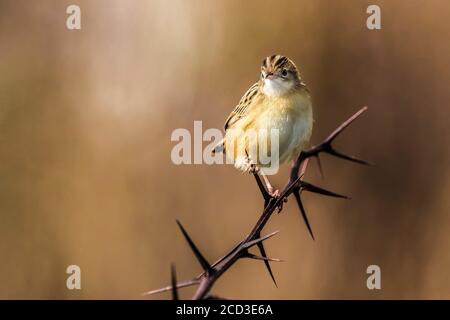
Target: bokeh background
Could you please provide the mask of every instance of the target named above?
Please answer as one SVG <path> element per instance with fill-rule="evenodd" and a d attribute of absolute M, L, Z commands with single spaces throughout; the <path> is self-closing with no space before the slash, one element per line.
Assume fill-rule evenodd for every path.
<path fill-rule="evenodd" d="M 170 160 L 172 130 L 179 128 L 193 129 L 193 120 L 202 120 L 204 128 L 219 128 L 248 86 L 257 80 L 261 58 L 279 52 L 295 60 L 314 97 L 315 128 L 312 143 L 317 143 L 339 124 L 365 104 L 371 108 L 338 139 L 336 147 L 375 162 L 377 167 L 364 167 L 323 156 L 324 180 L 312 161 L 306 180 L 352 197 L 349 202 L 306 193 L 305 202 L 317 241 L 311 240 L 292 200 L 267 226 L 265 232 L 281 230 L 280 234 L 266 243 L 269 255 L 287 260 L 272 266 L 279 285 L 275 288 L 260 261 L 240 261 L 214 287 L 213 293 L 230 298 L 301 299 L 359 299 L 450 298 L 450 166 L 450 111 L 450 2 L 437 0 L 341 1 L 316 0 L 292 1 L 208 1 L 204 0 L 138 1 L 52 1 L 0 0 L 0 298 L 43 299 L 141 299 L 141 293 L 170 283 L 170 263 L 176 263 L 179 279 L 188 279 L 201 271 L 174 222 L 178 217 L 209 260 L 213 261 L 246 235 L 261 212 L 262 200 L 253 179 L 229 166 L 175 165 Z M 67 5 L 77 3 L 82 9 L 82 31 L 66 30 Z M 366 268 L 373 263 L 382 267 L 382 291 L 366 289 Z M 382 11 L 382 30 L 371 31 L 366 28 L 367 5 L 378 4 Z M 66 266 L 73 264 L 81 266 L 82 291 L 66 289 Z M 287 167 L 273 180 L 280 188 L 287 178 Z M 193 291 L 186 288 L 181 296 L 188 299 Z M 171 296 L 163 293 L 151 299 L 166 299 Z"/>

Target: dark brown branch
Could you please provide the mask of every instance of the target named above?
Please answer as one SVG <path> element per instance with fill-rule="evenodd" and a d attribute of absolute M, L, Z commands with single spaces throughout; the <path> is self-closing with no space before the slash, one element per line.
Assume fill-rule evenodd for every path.
<path fill-rule="evenodd" d="M 254 174 L 259 189 L 265 202 L 263 212 L 251 231 L 244 239 L 218 260 L 214 264 L 210 265 L 195 245 L 181 224 L 177 222 L 187 242 L 204 270 L 205 271 L 192 280 L 183 282 L 177 284 L 175 278 L 174 269 L 172 272 L 172 284 L 173 285 L 146 293 L 151 294 L 172 290 L 174 298 L 178 296 L 176 289 L 198 284 L 199 285 L 193 299 L 210 299 L 215 296 L 210 294 L 210 290 L 223 273 L 225 272 L 241 258 L 250 258 L 264 261 L 271 278 L 275 281 L 269 262 L 281 260 L 268 258 L 264 249 L 263 242 L 278 233 L 274 232 L 261 237 L 261 232 L 274 212 L 281 210 L 283 204 L 291 194 L 293 194 L 299 207 L 300 212 L 311 236 L 314 240 L 313 232 L 307 217 L 305 209 L 302 203 L 301 196 L 302 191 L 307 191 L 323 195 L 348 199 L 348 197 L 332 192 L 316 186 L 303 180 L 303 178 L 309 158 L 314 157 L 318 159 L 321 153 L 326 153 L 342 159 L 362 164 L 370 165 L 372 163 L 339 152 L 333 148 L 332 143 L 340 133 L 363 113 L 368 109 L 364 107 L 343 123 L 335 130 L 320 144 L 302 152 L 298 157 L 292 167 L 288 183 L 277 198 L 271 197 L 265 188 L 259 176 Z M 256 245 L 260 249 L 261 257 L 248 252 L 248 249 Z M 321 172 L 321 166 L 319 161 L 319 167 Z M 299 174 L 300 167 L 302 172 Z"/>

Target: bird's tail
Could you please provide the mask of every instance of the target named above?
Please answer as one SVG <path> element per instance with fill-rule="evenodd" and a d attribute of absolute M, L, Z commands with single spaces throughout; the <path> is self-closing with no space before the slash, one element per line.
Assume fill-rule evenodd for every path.
<path fill-rule="evenodd" d="M 223 138 L 214 148 L 212 151 L 212 154 L 225 152 L 225 142 Z"/>

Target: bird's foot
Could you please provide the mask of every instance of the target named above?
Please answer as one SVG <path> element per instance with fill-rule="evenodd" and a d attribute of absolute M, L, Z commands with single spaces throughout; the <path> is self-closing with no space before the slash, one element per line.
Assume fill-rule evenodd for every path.
<path fill-rule="evenodd" d="M 279 198 L 280 196 L 280 192 L 277 188 L 277 190 L 275 190 L 272 188 L 271 187 L 268 191 L 269 195 L 274 198 Z"/>
<path fill-rule="evenodd" d="M 279 190 L 274 190 L 274 188 L 269 188 L 268 191 L 269 195 L 274 199 L 277 200 L 280 198 L 281 194 Z M 277 206 L 277 210 L 278 209 L 277 213 L 279 213 L 282 211 L 284 203 L 288 202 L 287 201 L 287 198 L 283 198 L 282 201 L 281 200 Z"/>

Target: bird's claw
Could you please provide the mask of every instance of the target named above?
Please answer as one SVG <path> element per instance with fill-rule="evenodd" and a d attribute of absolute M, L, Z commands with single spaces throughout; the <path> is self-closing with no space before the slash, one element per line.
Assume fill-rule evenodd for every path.
<path fill-rule="evenodd" d="M 277 200 L 279 199 L 281 195 L 279 190 L 275 190 L 271 189 L 273 190 L 268 190 L 268 192 L 271 198 Z M 277 213 L 279 213 L 282 211 L 284 203 L 286 203 L 288 199 L 287 198 L 283 198 L 282 201 L 281 200 L 277 206 L 277 210 L 278 209 Z"/>

